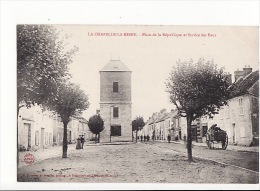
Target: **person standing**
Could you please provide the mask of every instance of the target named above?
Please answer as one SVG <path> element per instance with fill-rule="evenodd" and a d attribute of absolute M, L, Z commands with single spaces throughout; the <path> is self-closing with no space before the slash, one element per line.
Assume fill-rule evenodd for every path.
<path fill-rule="evenodd" d="M 171 137 L 169 133 L 167 137 L 168 143 L 170 143 L 171 139 Z"/>
<path fill-rule="evenodd" d="M 187 147 L 187 138 L 185 134 L 184 134 L 183 138 L 186 149 Z"/>
<path fill-rule="evenodd" d="M 83 147 L 85 140 L 84 135 L 82 135 L 80 139 L 81 141 L 81 149 L 83 149 Z"/>

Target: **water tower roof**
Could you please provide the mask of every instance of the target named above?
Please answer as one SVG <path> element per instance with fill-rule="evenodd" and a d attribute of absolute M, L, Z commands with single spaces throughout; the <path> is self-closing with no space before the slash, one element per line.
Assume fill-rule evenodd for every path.
<path fill-rule="evenodd" d="M 101 72 L 114 71 L 121 71 L 124 72 L 122 71 L 132 72 L 129 69 L 122 61 L 118 60 L 111 60 L 103 67 L 104 68 L 100 70 Z"/>

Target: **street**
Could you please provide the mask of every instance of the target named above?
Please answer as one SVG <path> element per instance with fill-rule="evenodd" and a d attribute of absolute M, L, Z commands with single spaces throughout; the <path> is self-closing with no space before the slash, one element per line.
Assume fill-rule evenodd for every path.
<path fill-rule="evenodd" d="M 217 148 L 217 146 L 222 146 L 217 144 L 216 148 L 211 150 L 206 147 L 198 146 L 193 146 L 192 153 L 193 153 L 193 157 L 198 157 L 200 158 L 214 160 L 214 161 L 224 163 L 241 167 L 251 170 L 259 172 L 259 153 L 255 152 L 247 151 L 240 151 L 226 150 L 222 150 L 222 148 Z M 157 147 L 165 148 L 182 153 L 186 156 L 187 152 L 183 144 L 168 143 L 162 142 L 156 142 Z M 153 142 L 149 142 L 149 144 L 156 144 Z"/>
<path fill-rule="evenodd" d="M 31 181 L 48 182 L 77 182 L 100 183 L 104 182 L 115 183 L 215 183 L 219 184 L 226 183 L 245 183 L 252 184 L 259 182 L 259 173 L 227 165 L 220 164 L 215 162 L 195 157 L 198 156 L 216 160 L 229 164 L 239 165 L 245 168 L 254 169 L 258 164 L 258 153 L 216 150 L 210 150 L 205 147 L 194 146 L 193 150 L 194 162 L 188 162 L 185 149 L 183 144 L 153 142 L 139 143 L 100 145 L 89 144 L 82 150 L 76 150 L 74 145 L 70 145 L 68 153 L 68 158 L 64 159 L 61 158 L 61 148 L 57 149 L 58 154 L 37 161 L 37 157 L 34 164 L 27 165 L 22 165 L 18 170 L 18 181 L 23 182 Z M 36 156 L 37 152 L 30 152 Z"/>

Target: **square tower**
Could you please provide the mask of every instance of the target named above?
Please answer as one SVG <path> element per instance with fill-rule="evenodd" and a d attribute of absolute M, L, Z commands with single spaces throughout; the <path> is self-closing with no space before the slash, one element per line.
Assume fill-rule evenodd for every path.
<path fill-rule="evenodd" d="M 102 70 L 100 70 L 100 114 L 104 122 L 105 129 L 101 133 L 101 137 L 100 141 L 103 142 L 129 141 L 132 141 L 132 124 L 131 126 L 132 118 L 132 113 L 131 90 L 131 71 L 119 60 L 112 60 L 106 64 Z"/>

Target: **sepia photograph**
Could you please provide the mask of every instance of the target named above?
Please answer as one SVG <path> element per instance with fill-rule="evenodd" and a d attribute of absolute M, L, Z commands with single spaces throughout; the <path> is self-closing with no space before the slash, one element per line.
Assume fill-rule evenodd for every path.
<path fill-rule="evenodd" d="M 222 183 L 255 184 L 259 183 L 259 106 L 258 27 L 196 26 L 88 25 L 17 25 L 17 115 L 18 159 L 17 182 L 77 182 L 100 183 Z"/>
<path fill-rule="evenodd" d="M 139 190 L 227 190 L 231 189 L 242 190 L 259 189 L 259 18 L 259 1 L 224 1 L 216 0 L 208 2 L 201 0 L 146 1 L 142 0 L 130 1 L 88 1 L 11 1 L 1 0 L 0 35 L 1 40 L 0 95 L 1 106 L 0 125 L 0 190 L 7 190 Z"/>

